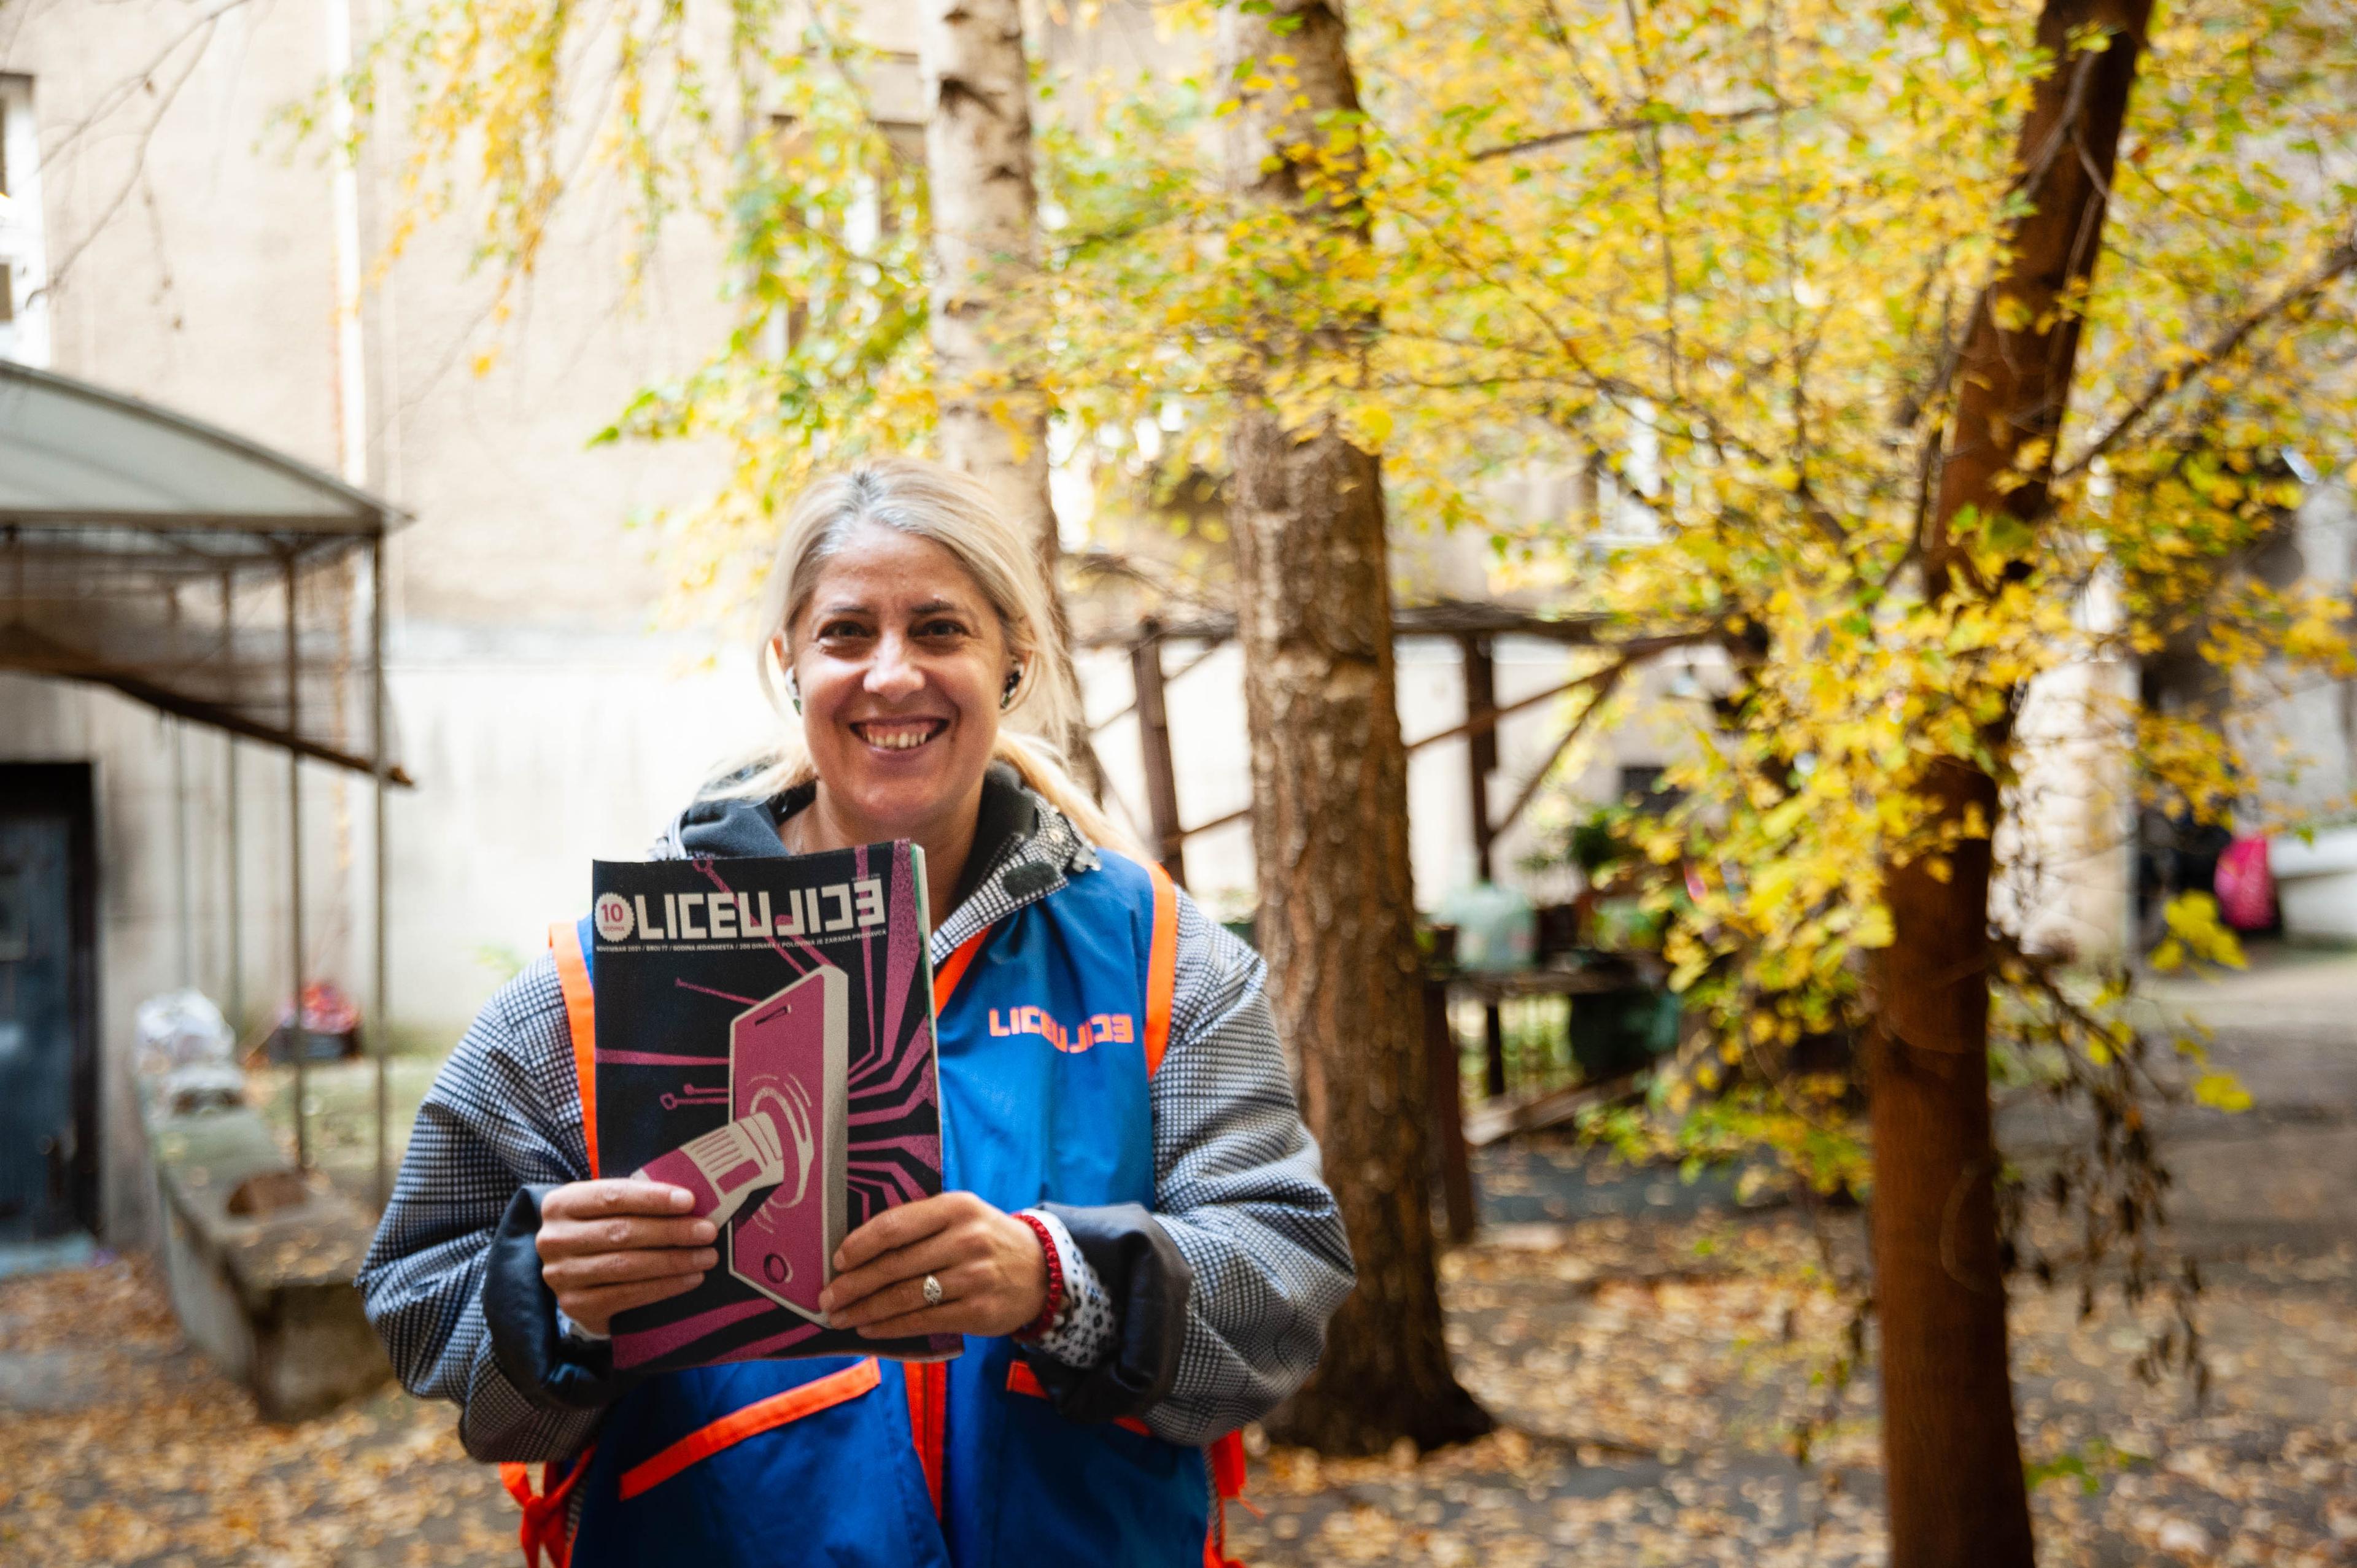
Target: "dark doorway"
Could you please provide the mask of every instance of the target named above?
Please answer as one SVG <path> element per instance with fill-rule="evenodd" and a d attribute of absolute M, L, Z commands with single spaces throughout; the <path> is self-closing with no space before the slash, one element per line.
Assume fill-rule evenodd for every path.
<path fill-rule="evenodd" d="M 81 1227 L 95 1230 L 97 1058 L 94 837 L 91 768 L 86 764 L 0 765 L 0 1244 L 46 1240 Z"/>

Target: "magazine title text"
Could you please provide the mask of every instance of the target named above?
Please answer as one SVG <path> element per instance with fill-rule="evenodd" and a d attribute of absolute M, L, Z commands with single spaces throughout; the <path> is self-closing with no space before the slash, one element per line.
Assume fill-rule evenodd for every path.
<path fill-rule="evenodd" d="M 886 923 L 882 878 L 866 878 L 785 892 L 782 913 L 776 912 L 769 891 L 665 894 L 656 902 L 644 894 L 630 898 L 610 892 L 599 897 L 595 911 L 595 929 L 605 942 L 682 942 L 824 935 L 879 927 Z"/>

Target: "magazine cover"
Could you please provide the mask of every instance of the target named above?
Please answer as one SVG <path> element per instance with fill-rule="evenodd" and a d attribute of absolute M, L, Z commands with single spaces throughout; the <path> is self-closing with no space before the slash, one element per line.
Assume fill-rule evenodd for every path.
<path fill-rule="evenodd" d="M 591 962 L 595 987 L 595 1114 L 602 1174 L 636 1174 L 686 1187 L 720 1228 L 720 1262 L 693 1292 L 615 1316 L 613 1345 L 617 1367 L 654 1370 L 761 1358 L 876 1353 L 917 1359 L 956 1355 L 957 1335 L 879 1342 L 826 1327 L 817 1303 L 840 1240 L 877 1212 L 941 1191 L 941 1127 L 921 850 L 902 842 L 809 855 L 696 861 L 594 863 Z"/>

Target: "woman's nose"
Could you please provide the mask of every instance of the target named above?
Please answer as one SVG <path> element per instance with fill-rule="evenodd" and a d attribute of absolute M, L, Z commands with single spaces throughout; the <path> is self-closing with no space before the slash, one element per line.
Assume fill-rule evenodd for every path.
<path fill-rule="evenodd" d="M 904 639 L 894 635 L 888 635 L 880 639 L 868 666 L 864 683 L 865 689 L 872 694 L 888 698 L 900 698 L 914 694 L 924 684 L 924 676 L 910 657 L 911 650 Z"/>

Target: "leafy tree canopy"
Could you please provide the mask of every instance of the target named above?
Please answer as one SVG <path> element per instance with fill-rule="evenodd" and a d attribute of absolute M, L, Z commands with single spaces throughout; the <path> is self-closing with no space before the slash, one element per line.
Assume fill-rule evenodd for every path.
<path fill-rule="evenodd" d="M 2029 308 L 1988 289 L 2025 199 L 2013 141 L 2034 81 L 2076 66 L 2032 47 L 2037 8 L 2019 0 L 1357 0 L 1349 12 L 1364 113 L 1323 117 L 1290 154 L 1295 177 L 1351 221 L 1315 225 L 1237 200 L 1219 177 L 1225 84 L 1181 69 L 1132 82 L 1042 77 L 1044 263 L 1009 283 L 1006 325 L 1052 397 L 1064 443 L 1114 470 L 1152 421 L 1161 474 L 1219 469 L 1231 389 L 1252 375 L 1297 427 L 1329 419 L 1383 459 L 1396 519 L 1487 532 L 1507 569 L 1655 651 L 1675 640 L 1717 650 L 1668 815 L 1633 820 L 1674 920 L 1668 955 L 1720 1026 L 1715 1050 L 1665 1093 L 1752 1087 L 1687 1123 L 1688 1148 L 1765 1139 L 1824 1187 L 1857 1177 L 1856 1147 L 1826 1131 L 1832 1083 L 1787 1071 L 1795 1047 L 1853 1028 L 1870 1006 L 1860 956 L 1890 940 L 1881 871 L 1993 832 L 2010 877 L 1997 923 L 2025 906 L 2047 850 L 2007 822 L 1934 822 L 1906 784 L 1931 757 L 1964 757 L 1998 777 L 2018 818 L 2042 734 L 2088 742 L 2081 780 L 2202 822 L 2251 809 L 2266 769 L 2212 710 L 2148 711 L 2119 673 L 2132 659 L 2189 648 L 2247 693 L 2356 671 L 2344 584 L 2272 585 L 2246 568 L 2317 475 L 2343 475 L 2357 458 L 2350 274 L 2357 269 L 2357 16 L 2346 0 L 2165 0 L 2141 68 L 2093 286 L 2062 304 L 2086 328 L 2063 433 L 2043 520 L 1966 516 L 1967 592 L 1927 595 L 1916 553 L 1955 406 L 1959 350 L 1975 311 Z M 735 596 L 785 499 L 814 467 L 866 451 L 923 447 L 934 404 L 924 350 L 923 176 L 868 122 L 860 84 L 870 63 L 839 0 L 677 0 L 588 14 L 550 0 L 413 0 L 371 54 L 356 88 L 402 124 L 420 214 L 466 198 L 502 277 L 528 277 L 566 189 L 599 168 L 634 192 L 641 253 L 658 224 L 693 211 L 726 231 L 737 327 L 700 370 L 624 410 L 608 437 L 719 436 L 735 455 L 727 487 L 674 532 L 683 589 Z M 2085 1260 L 2125 1240 L 2136 1257 L 2160 1191 L 2132 1110 L 2145 1068 L 2117 976 L 2089 981 L 2012 943 L 2000 969 L 2000 1069 L 2097 1100 L 2112 1115 L 2065 1187 L 2086 1200 Z M 1500 476 L 1597 469 L 1616 505 L 1534 522 L 1496 504 Z M 1173 60 L 1208 60 L 1215 3 L 1157 6 Z M 2233 957 L 2214 912 L 2190 902 L 2170 911 L 2176 956 Z M 1286 85 L 1281 53 L 1251 65 L 1255 87 Z M 1592 709 L 1616 686 L 1609 650 L 1587 691 Z"/>

